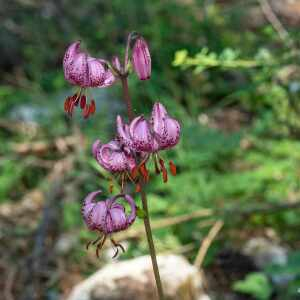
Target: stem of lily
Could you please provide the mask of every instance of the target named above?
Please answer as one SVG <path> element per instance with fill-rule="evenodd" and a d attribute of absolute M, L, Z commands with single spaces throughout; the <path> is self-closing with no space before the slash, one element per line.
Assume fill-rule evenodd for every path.
<path fill-rule="evenodd" d="M 147 197 L 142 184 L 141 185 L 141 189 L 140 193 L 141 193 L 142 206 L 145 213 L 144 222 L 145 229 L 148 243 L 149 250 L 152 262 L 153 269 L 156 283 L 158 295 L 158 300 L 164 300 L 164 296 L 163 291 L 159 270 L 156 257 L 156 252 L 153 240 L 152 231 L 150 222 L 148 206 Z M 128 87 L 128 82 L 127 77 L 121 77 L 123 92 L 123 96 L 126 103 L 129 121 L 133 121 L 132 120 L 134 116 L 132 105 Z"/>

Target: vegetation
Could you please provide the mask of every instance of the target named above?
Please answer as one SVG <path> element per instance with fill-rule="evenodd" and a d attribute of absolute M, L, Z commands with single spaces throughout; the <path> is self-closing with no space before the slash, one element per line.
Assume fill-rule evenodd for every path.
<path fill-rule="evenodd" d="M 106 136 L 107 141 L 113 136 L 111 130 L 117 113 L 125 109 L 121 100 L 121 87 L 116 85 L 109 89 L 91 91 L 97 103 L 97 115 L 86 121 L 76 114 L 71 120 L 63 114 L 63 101 L 73 91 L 63 78 L 62 57 L 67 45 L 78 38 L 95 55 L 103 57 L 123 49 L 125 35 L 133 29 L 145 35 L 151 49 L 153 68 L 152 79 L 142 84 L 136 79 L 129 82 L 136 111 L 149 110 L 158 98 L 183 125 L 182 141 L 176 149 L 167 153 L 178 166 L 178 174 L 165 186 L 159 178 L 154 181 L 149 198 L 152 218 L 158 222 L 207 208 L 212 212 L 208 217 L 196 218 L 170 226 L 158 226 L 154 233 L 159 252 L 181 252 L 193 263 L 203 240 L 216 220 L 224 220 L 224 225 L 205 256 L 204 267 L 208 273 L 215 268 L 215 260 L 223 249 L 241 249 L 243 244 L 252 237 L 263 236 L 277 241 L 291 251 L 287 266 L 270 266 L 227 283 L 231 291 L 250 294 L 256 299 L 297 299 L 300 263 L 299 256 L 300 161 L 300 98 L 299 29 L 275 11 L 288 32 L 283 37 L 265 15 L 259 1 L 161 1 L 155 0 L 125 1 L 22 1 L 14 0 L 1 3 L 4 13 L 0 32 L 1 53 L 0 96 L 0 225 L 1 253 L 5 253 L 0 265 L 6 274 L 30 261 L 32 249 L 37 249 L 37 239 L 42 227 L 48 232 L 47 251 L 52 253 L 43 267 L 48 270 L 57 265 L 60 258 L 65 256 L 66 262 L 61 275 L 46 275 L 46 294 L 54 299 L 67 292 L 76 280 L 64 279 L 71 273 L 85 278 L 108 260 L 104 255 L 100 262 L 95 259 L 93 251 L 86 253 L 84 243 L 93 237 L 85 228 L 80 215 L 81 203 L 84 195 L 100 186 L 107 194 L 109 190 L 108 174 L 98 166 L 91 155 L 90 146 L 96 138 Z M 119 259 L 125 259 L 147 253 L 146 241 L 138 236 L 128 244 L 129 250 Z M 285 286 L 279 288 L 270 280 L 272 272 L 290 274 L 291 278 Z M 29 271 L 16 277 L 12 293 L 19 294 L 31 276 Z M 55 248 L 63 236 L 68 242 L 68 256 L 63 250 Z M 47 224 L 43 204 L 56 214 Z M 137 230 L 143 223 L 139 220 L 134 226 Z"/>

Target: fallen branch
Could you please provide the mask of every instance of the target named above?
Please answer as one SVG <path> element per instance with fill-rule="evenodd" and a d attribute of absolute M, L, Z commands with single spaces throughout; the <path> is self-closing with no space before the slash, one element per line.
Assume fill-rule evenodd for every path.
<path fill-rule="evenodd" d="M 220 220 L 218 220 L 210 230 L 207 236 L 206 236 L 202 242 L 195 260 L 194 265 L 198 268 L 200 268 L 202 265 L 203 261 L 210 246 L 213 241 L 216 237 L 219 231 L 220 231 L 224 224 L 224 222 Z"/>
<path fill-rule="evenodd" d="M 268 1 L 269 0 L 258 0 L 261 7 L 262 11 L 266 18 L 270 23 L 278 34 L 280 38 L 283 42 L 286 42 L 288 46 L 294 50 L 296 50 L 294 42 L 291 38 L 288 32 L 280 21 L 278 17 L 277 17 Z"/>
<path fill-rule="evenodd" d="M 39 155 L 43 155 L 49 153 L 49 151 L 57 151 L 64 154 L 65 153 L 71 148 L 76 148 L 78 143 L 82 144 L 83 138 L 80 136 L 68 136 L 66 137 L 60 137 L 51 142 L 45 141 L 40 141 L 23 143 L 15 144 L 12 145 L 12 151 L 20 155 L 26 155 L 30 154 Z"/>

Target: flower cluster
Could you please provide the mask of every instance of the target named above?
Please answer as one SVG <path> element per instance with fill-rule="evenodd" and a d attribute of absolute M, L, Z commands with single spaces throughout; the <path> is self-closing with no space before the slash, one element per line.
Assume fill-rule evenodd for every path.
<path fill-rule="evenodd" d="M 81 50 L 80 45 L 80 41 L 76 41 L 68 47 L 65 53 L 63 61 L 63 66 L 65 79 L 71 84 L 79 87 L 78 91 L 72 96 L 68 96 L 65 101 L 64 108 L 65 112 L 72 116 L 75 107 L 79 106 L 81 108 L 83 117 L 87 118 L 95 113 L 96 109 L 95 99 L 92 99 L 88 105 L 86 93 L 89 88 L 103 88 L 113 85 L 118 78 L 127 77 L 128 75 L 128 67 L 129 65 L 128 58 L 125 59 L 125 66 L 122 67 L 119 59 L 116 55 L 112 60 L 111 64 L 106 60 L 92 57 L 87 53 Z M 142 37 L 139 36 L 135 38 L 135 42 L 132 51 L 132 59 L 133 68 L 140 80 L 145 80 L 150 78 L 151 72 L 151 59 L 147 43 Z M 129 38 L 128 45 L 131 43 L 130 34 Z M 125 56 L 128 57 L 128 52 Z"/>
<path fill-rule="evenodd" d="M 123 193 L 125 185 L 129 180 L 136 186 L 136 192 L 140 192 L 143 185 L 149 181 L 150 175 L 147 166 L 148 160 L 153 159 L 156 174 L 161 174 L 164 182 L 168 181 L 168 173 L 160 152 L 173 147 L 179 142 L 180 134 L 180 126 L 178 121 L 170 117 L 166 109 L 161 103 L 157 102 L 153 107 L 151 116 L 148 120 L 142 115 L 135 117 L 127 125 L 121 116 L 116 117 L 116 134 L 113 140 L 107 143 L 103 143 L 98 139 L 93 143 L 92 153 L 98 164 L 120 180 L 121 193 L 102 201 L 94 200 L 102 191 L 97 191 L 89 193 L 83 203 L 82 212 L 85 223 L 90 230 L 99 232 L 101 236 L 86 246 L 91 244 L 96 245 L 96 254 L 98 255 L 108 236 L 116 249 L 115 258 L 120 249 L 124 252 L 124 248 L 111 237 L 112 233 L 127 229 L 134 221 L 136 217 L 136 206 L 132 196 Z M 140 80 L 148 80 L 151 75 L 151 58 L 148 46 L 145 40 L 136 33 L 129 34 L 123 65 L 117 56 L 113 57 L 111 63 L 105 60 L 92 57 L 80 49 L 80 41 L 71 44 L 66 51 L 63 62 L 65 79 L 71 84 L 79 87 L 78 91 L 72 96 L 68 97 L 65 101 L 64 109 L 71 117 L 75 107 L 80 107 L 84 119 L 95 113 L 96 107 L 95 100 L 91 98 L 88 104 L 86 93 L 89 88 L 101 88 L 110 86 L 119 79 L 124 83 L 132 70 L 136 73 Z M 117 202 L 123 198 L 129 205 L 131 209 L 130 214 L 126 214 L 124 205 Z M 171 160 L 169 166 L 171 174 L 176 176 L 176 166 Z M 131 48 L 131 57 L 128 56 Z"/>

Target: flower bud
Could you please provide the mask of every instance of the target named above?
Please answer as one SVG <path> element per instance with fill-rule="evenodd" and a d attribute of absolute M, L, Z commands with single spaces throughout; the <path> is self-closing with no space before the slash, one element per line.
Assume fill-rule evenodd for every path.
<path fill-rule="evenodd" d="M 145 40 L 141 37 L 138 37 L 133 47 L 132 54 L 132 61 L 133 67 L 136 73 L 140 80 L 146 80 L 150 78 L 151 74 L 151 58 L 148 46 Z"/>

